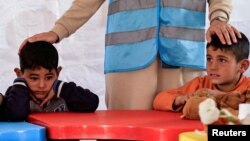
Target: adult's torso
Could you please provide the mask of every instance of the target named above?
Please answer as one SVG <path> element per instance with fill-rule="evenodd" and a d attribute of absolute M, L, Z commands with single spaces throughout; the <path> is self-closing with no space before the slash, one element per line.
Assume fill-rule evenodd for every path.
<path fill-rule="evenodd" d="M 158 54 L 163 62 L 169 65 L 184 67 L 205 68 L 205 22 L 206 0 L 110 0 L 109 5 L 108 19 L 106 36 L 105 59 L 105 73 L 116 72 L 123 72 L 136 70 L 144 68 L 150 65 L 155 59 Z"/>

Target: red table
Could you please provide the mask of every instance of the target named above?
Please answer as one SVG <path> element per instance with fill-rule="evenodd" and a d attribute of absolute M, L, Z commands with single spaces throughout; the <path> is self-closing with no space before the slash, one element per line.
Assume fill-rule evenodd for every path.
<path fill-rule="evenodd" d="M 161 141 L 178 141 L 178 137 L 179 133 L 186 131 L 192 131 L 196 129 L 200 130 L 204 128 L 200 121 L 196 120 L 185 120 L 180 118 L 181 113 L 168 112 L 164 112 L 151 110 L 101 110 L 94 113 L 34 113 L 29 116 L 29 122 L 43 126 L 47 127 L 47 132 L 48 138 L 53 139 L 113 139 L 136 140 Z"/>

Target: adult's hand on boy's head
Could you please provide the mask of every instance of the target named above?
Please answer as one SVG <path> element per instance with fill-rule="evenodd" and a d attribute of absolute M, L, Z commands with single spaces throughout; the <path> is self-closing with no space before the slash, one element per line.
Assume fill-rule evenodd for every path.
<path fill-rule="evenodd" d="M 38 41 L 44 41 L 52 43 L 52 44 L 58 41 L 59 39 L 58 35 L 54 32 L 52 31 L 48 31 L 50 32 L 45 32 L 37 34 L 34 35 L 24 40 L 19 47 L 18 55 L 20 52 L 20 51 L 24 46 L 27 42 L 31 42 L 30 43 Z"/>
<path fill-rule="evenodd" d="M 216 34 L 219 38 L 221 42 L 221 43 L 231 45 L 233 41 L 235 44 L 237 41 L 237 37 L 240 38 L 241 38 L 241 34 L 240 33 L 236 28 L 229 24 L 225 22 L 217 20 L 213 20 L 211 24 L 206 33 L 206 39 L 208 43 L 210 43 L 212 39 L 211 38 L 212 35 Z"/>
<path fill-rule="evenodd" d="M 58 41 L 59 39 L 58 35 L 54 32 L 52 31 L 48 31 L 50 32 L 45 32 L 37 34 L 36 34 L 32 36 L 27 39 L 29 42 L 44 41 L 52 43 L 52 44 Z"/>

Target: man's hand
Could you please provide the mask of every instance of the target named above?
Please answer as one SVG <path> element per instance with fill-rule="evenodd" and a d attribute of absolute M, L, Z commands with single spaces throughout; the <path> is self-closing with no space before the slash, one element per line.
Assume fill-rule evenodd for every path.
<path fill-rule="evenodd" d="M 57 34 L 55 32 L 49 31 L 50 32 L 45 32 L 37 34 L 32 36 L 27 39 L 29 43 L 30 42 L 43 41 L 44 41 L 48 42 L 53 43 L 57 42 L 59 38 Z"/>
<path fill-rule="evenodd" d="M 235 37 L 241 38 L 241 34 L 240 33 L 236 28 L 225 22 L 217 20 L 214 20 L 211 24 L 206 33 L 206 39 L 209 44 L 211 41 L 211 36 L 214 34 L 216 34 L 219 38 L 222 44 L 226 44 L 231 45 L 233 41 L 235 43 L 237 42 L 237 38 Z"/>
<path fill-rule="evenodd" d="M 49 32 L 45 32 L 37 34 L 34 35 L 24 40 L 19 47 L 19 53 L 20 51 L 27 42 L 31 42 L 30 43 L 38 41 L 45 41 L 53 44 L 54 43 L 58 41 L 59 39 L 58 35 L 54 32 L 50 31 Z"/>

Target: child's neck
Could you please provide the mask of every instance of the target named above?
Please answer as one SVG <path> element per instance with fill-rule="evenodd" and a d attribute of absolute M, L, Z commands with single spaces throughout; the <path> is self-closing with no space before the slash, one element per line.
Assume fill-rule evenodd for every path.
<path fill-rule="evenodd" d="M 215 85 L 216 89 L 221 90 L 219 91 L 229 92 L 235 89 L 236 86 L 239 82 L 242 76 L 242 73 L 239 78 L 235 83 L 223 84 L 218 84 L 220 85 L 216 84 Z"/>

